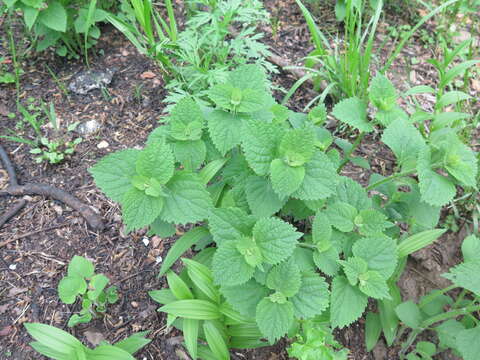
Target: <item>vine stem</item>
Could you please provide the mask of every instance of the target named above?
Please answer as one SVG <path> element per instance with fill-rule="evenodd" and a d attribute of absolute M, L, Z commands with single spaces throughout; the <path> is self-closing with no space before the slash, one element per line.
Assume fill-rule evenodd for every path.
<path fill-rule="evenodd" d="M 337 168 L 337 173 L 340 173 L 344 166 L 350 161 L 350 157 L 353 152 L 357 149 L 366 133 L 362 132 L 360 132 L 355 141 L 350 149 L 350 150 L 345 153 L 344 158 L 341 163 L 338 169 Z"/>

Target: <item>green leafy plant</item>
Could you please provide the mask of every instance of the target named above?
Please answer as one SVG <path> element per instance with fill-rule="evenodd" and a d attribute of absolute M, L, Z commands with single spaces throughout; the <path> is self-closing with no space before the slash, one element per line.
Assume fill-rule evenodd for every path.
<path fill-rule="evenodd" d="M 443 275 L 447 279 L 451 280 L 453 284 L 443 289 L 436 289 L 421 298 L 417 304 L 410 300 L 400 303 L 395 309 L 396 314 L 402 323 L 402 327 L 398 334 L 398 338 L 408 329 L 412 329 L 407 339 L 402 345 L 402 349 L 400 353 L 402 359 L 412 360 L 429 359 L 434 355 L 447 349 L 452 349 L 456 355 L 466 360 L 476 359 L 478 355 L 478 346 L 475 341 L 480 333 L 480 327 L 475 315 L 480 309 L 480 289 L 477 276 L 479 269 L 478 251 L 480 247 L 480 240 L 473 234 L 464 239 L 462 246 L 462 253 L 464 260 L 461 264 L 451 268 L 449 272 Z M 427 330 L 433 330 L 439 339 L 438 348 L 434 343 L 418 342 L 414 350 L 409 352 L 411 346 L 419 334 Z M 457 288 L 462 289 L 456 298 L 447 294 Z"/>
<path fill-rule="evenodd" d="M 46 161 L 51 164 L 57 164 L 63 162 L 68 156 L 73 154 L 77 145 L 82 142 L 82 138 L 74 138 L 70 140 L 66 140 L 60 133 L 57 117 L 53 103 L 48 107 L 42 102 L 41 107 L 37 106 L 34 98 L 29 98 L 27 108 L 19 103 L 18 110 L 24 117 L 17 122 L 16 127 L 22 130 L 27 123 L 34 132 L 34 140 L 23 136 L 17 135 L 15 131 L 8 129 L 6 130 L 12 135 L 2 135 L 0 138 L 4 138 L 12 141 L 26 144 L 31 147 L 30 153 L 35 155 L 35 161 L 39 163 Z M 49 124 L 54 128 L 54 136 L 49 136 L 44 132 L 42 123 Z M 68 126 L 66 130 L 67 134 L 73 131 L 79 123 L 77 122 Z M 39 117 L 45 120 L 38 119 Z"/>
<path fill-rule="evenodd" d="M 325 315 L 332 328 L 344 328 L 362 316 L 371 298 L 381 310 L 377 318 L 387 339 L 395 338 L 398 322 L 389 321 L 401 298 L 396 282 L 403 270 L 407 256 L 438 239 L 446 230 L 436 229 L 441 207 L 454 199 L 457 187 L 476 187 L 477 161 L 474 152 L 462 143 L 454 131 L 448 133 L 448 149 L 437 132 L 420 132 L 406 113 L 396 105 L 397 93 L 385 75 L 378 75 L 369 85 L 369 98 L 376 110 L 372 120 L 367 117 L 367 104 L 354 96 L 334 106 L 332 113 L 339 121 L 363 133 L 373 132 L 377 124 L 387 126 L 381 139 L 396 156 L 396 171 L 388 177 L 373 173 L 366 188 L 340 173 L 361 141 L 363 134 L 352 144 L 334 137 L 324 126 L 327 112 L 324 107 L 316 107 L 308 114 L 296 113 L 279 104 L 272 98 L 264 71 L 258 65 L 244 65 L 229 73 L 225 81 L 210 88 L 206 94 L 215 107 L 202 106 L 187 98 L 178 103 L 165 120 L 166 124 L 152 132 L 143 150 L 124 150 L 107 156 L 90 169 L 97 185 L 111 198 L 121 203 L 123 218 L 129 231 L 150 226 L 150 234 L 172 235 L 177 224 L 205 222 L 186 233 L 173 245 L 163 263 L 159 274 L 164 275 L 177 259 L 193 245 L 203 249 L 198 256 L 209 256 L 210 260 L 201 260 L 203 272 L 208 273 L 209 286 L 194 279 L 186 259 L 187 276 L 180 275 L 182 283 L 170 272 L 169 291 L 174 293 L 160 310 L 183 319 L 216 321 L 217 332 L 229 326 L 228 316 L 217 309 L 227 305 L 257 327 L 256 344 L 260 338 L 273 343 L 285 335 L 294 336 L 303 322 Z M 194 336 L 196 330 L 188 330 L 190 339 L 198 339 L 200 346 L 205 339 L 217 357 L 229 359 L 225 348 L 235 347 L 227 335 L 221 344 L 212 344 L 208 337 Z M 209 357 L 198 351 L 197 357 L 203 359 Z M 342 144 L 343 155 L 334 145 Z M 183 289 L 181 296 L 174 287 Z M 193 340 L 186 348 L 193 349 Z"/>
<path fill-rule="evenodd" d="M 58 294 L 62 302 L 66 304 L 74 304 L 79 298 L 82 308 L 80 312 L 71 316 L 68 322 L 68 326 L 71 327 L 81 323 L 87 323 L 91 321 L 93 317 L 98 317 L 99 314 L 106 312 L 107 305 L 115 303 L 118 299 L 117 289 L 116 286 L 107 287 L 109 280 L 104 274 L 95 274 L 93 263 L 84 257 L 78 256 L 74 256 L 71 260 L 68 266 L 68 273 L 66 277 L 62 278 L 58 285 Z"/>
<path fill-rule="evenodd" d="M 91 349 L 82 344 L 78 339 L 66 332 L 55 327 L 44 324 L 36 323 L 25 323 L 25 327 L 27 331 L 36 341 L 29 344 L 37 352 L 51 359 L 58 360 L 87 359 L 86 360 L 106 359 L 127 360 L 134 360 L 133 354 L 149 343 L 151 340 L 144 338 L 149 332 L 142 332 L 134 334 L 127 338 L 118 342 L 113 345 L 108 344 L 106 341 L 102 341 L 100 345 L 93 349 Z"/>
<path fill-rule="evenodd" d="M 36 44 L 35 48 L 38 52 L 46 50 L 48 48 L 54 48 L 57 54 L 61 56 L 68 56 L 77 58 L 95 44 L 100 36 L 100 28 L 95 24 L 105 22 L 107 13 L 105 10 L 109 9 L 112 5 L 112 1 L 82 0 L 68 0 L 64 1 L 50 0 L 45 1 L 41 0 L 11 0 L 6 2 L 9 10 L 13 11 L 22 11 L 24 23 L 27 31 L 33 33 L 33 39 Z"/>

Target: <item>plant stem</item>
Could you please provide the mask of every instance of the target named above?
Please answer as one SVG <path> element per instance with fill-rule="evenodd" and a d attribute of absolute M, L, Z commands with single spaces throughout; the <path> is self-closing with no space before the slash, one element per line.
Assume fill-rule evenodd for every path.
<path fill-rule="evenodd" d="M 457 317 L 457 316 L 466 315 L 478 311 L 480 311 L 480 305 L 471 305 L 466 307 L 454 310 L 449 311 L 432 317 L 422 322 L 421 327 L 425 329 L 438 322 L 441 321 Z"/>
<path fill-rule="evenodd" d="M 303 243 L 299 243 L 297 244 L 300 248 L 301 247 L 312 249 L 318 249 L 318 247 L 317 246 L 313 244 Z"/>
<path fill-rule="evenodd" d="M 436 292 L 425 297 L 424 298 L 425 300 L 420 302 L 420 308 L 428 304 L 438 297 L 446 293 L 447 292 L 452 290 L 458 287 L 458 286 L 453 284 L 447 287 L 437 291 Z M 455 305 L 452 306 L 455 307 Z"/>
<path fill-rule="evenodd" d="M 360 144 L 365 134 L 364 132 L 360 132 L 355 141 L 350 149 L 350 150 L 345 153 L 344 158 L 341 163 L 338 169 L 337 168 L 337 173 L 340 173 L 344 166 L 350 161 L 350 157 L 351 155 L 356 149 Z"/>
<path fill-rule="evenodd" d="M 368 191 L 373 189 L 388 182 L 397 178 L 402 177 L 415 173 L 418 170 L 414 169 L 410 169 L 402 172 L 392 174 L 392 175 L 381 180 L 376 182 L 376 183 L 370 185 L 365 189 Z"/>

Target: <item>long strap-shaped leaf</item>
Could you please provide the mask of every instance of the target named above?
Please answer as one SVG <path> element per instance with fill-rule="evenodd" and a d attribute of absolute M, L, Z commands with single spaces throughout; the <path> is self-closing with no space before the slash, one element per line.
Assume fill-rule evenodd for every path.
<path fill-rule="evenodd" d="M 419 250 L 432 243 L 436 240 L 444 233 L 445 233 L 446 229 L 433 229 L 431 230 L 427 230 L 413 235 L 407 238 L 398 245 L 398 254 L 399 258 L 405 257 L 414 252 Z"/>
<path fill-rule="evenodd" d="M 185 233 L 181 238 L 178 239 L 169 251 L 160 269 L 159 276 L 161 276 L 165 274 L 179 257 L 192 246 L 203 238 L 209 235 L 209 233 L 207 229 L 203 227 L 197 227 Z"/>

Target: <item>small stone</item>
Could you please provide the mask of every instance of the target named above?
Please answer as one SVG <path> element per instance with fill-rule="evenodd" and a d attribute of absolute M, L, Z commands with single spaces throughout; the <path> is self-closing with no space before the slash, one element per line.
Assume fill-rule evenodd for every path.
<path fill-rule="evenodd" d="M 105 140 L 101 141 L 101 142 L 97 144 L 97 148 L 100 149 L 104 149 L 109 147 L 109 143 L 106 141 Z"/>
<path fill-rule="evenodd" d="M 148 238 L 146 237 L 145 236 L 142 240 L 142 242 L 143 242 L 145 246 L 148 246 L 150 242 Z"/>
<path fill-rule="evenodd" d="M 76 132 L 80 134 L 85 136 L 90 135 L 96 132 L 101 128 L 101 124 L 95 120 L 93 119 L 82 123 L 77 126 Z"/>
<path fill-rule="evenodd" d="M 133 301 L 132 300 L 131 305 L 133 308 L 138 308 L 139 304 L 135 301 Z"/>
<path fill-rule="evenodd" d="M 156 264 L 158 264 L 162 262 L 163 260 L 162 256 L 157 256 L 155 260 Z"/>
<path fill-rule="evenodd" d="M 12 270 L 16 270 L 17 266 L 17 264 L 11 264 L 10 266 L 9 264 L 9 269 Z"/>
<path fill-rule="evenodd" d="M 75 75 L 69 85 L 69 90 L 73 92 L 78 94 L 83 95 L 87 94 L 91 90 L 100 88 L 110 84 L 112 80 L 113 76 L 116 71 L 115 67 L 110 69 L 100 70 L 92 70 L 82 71 Z"/>

